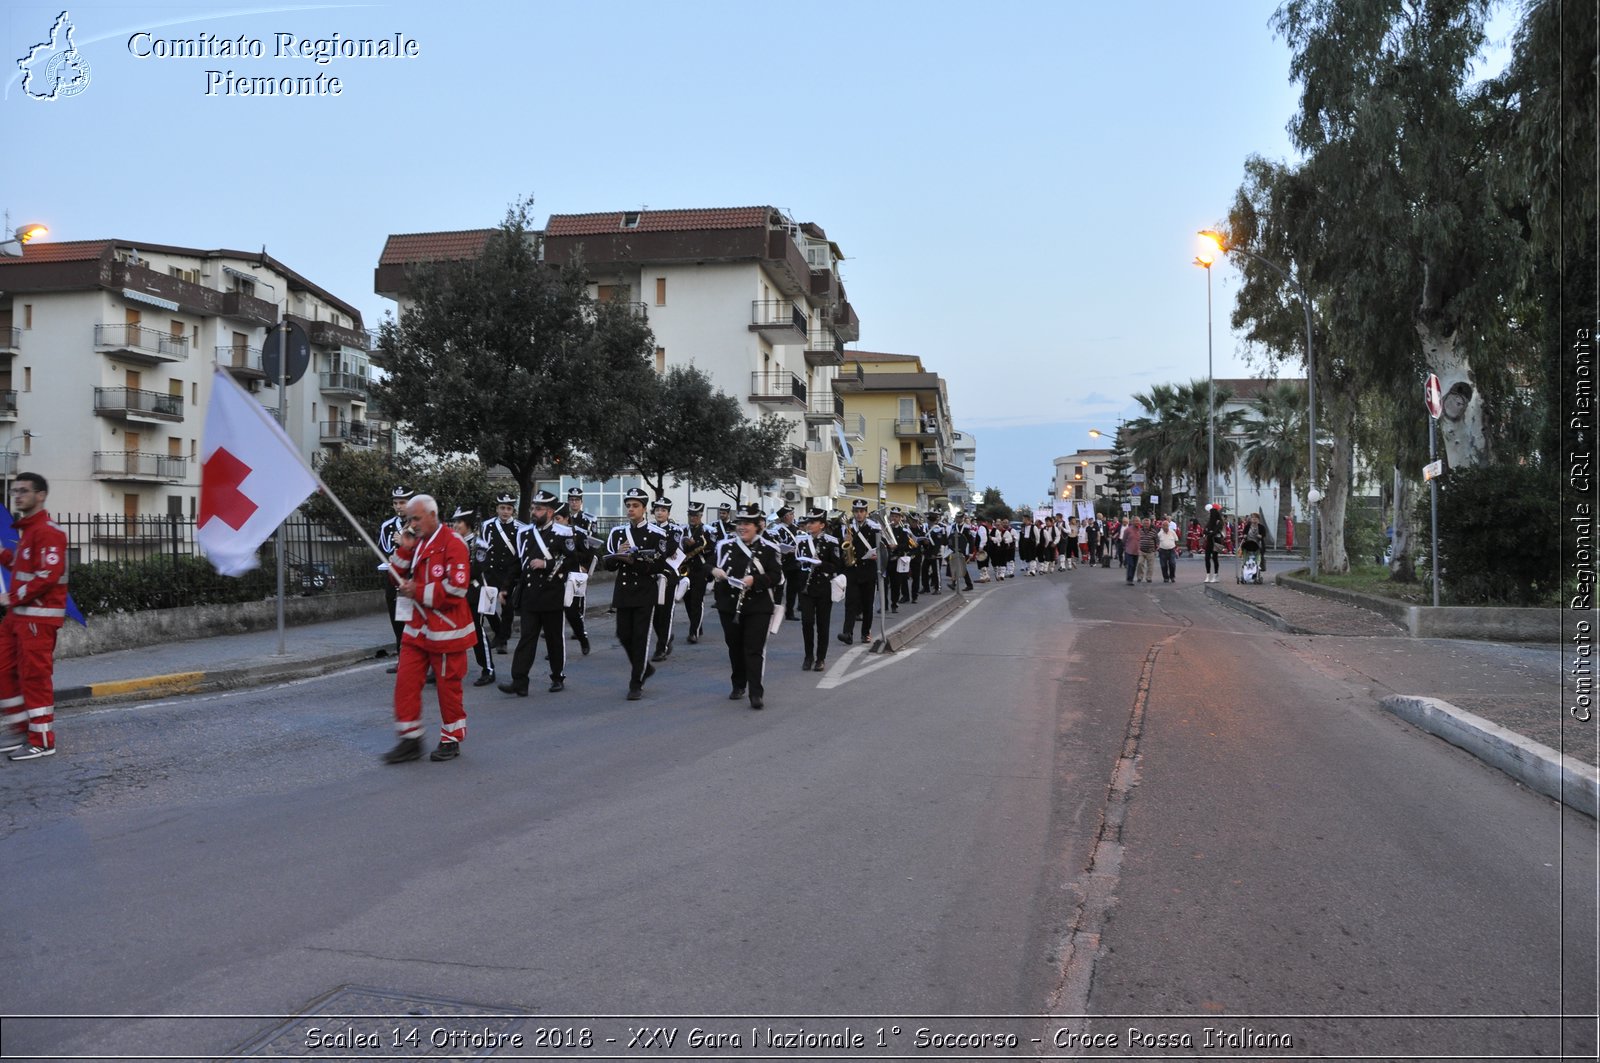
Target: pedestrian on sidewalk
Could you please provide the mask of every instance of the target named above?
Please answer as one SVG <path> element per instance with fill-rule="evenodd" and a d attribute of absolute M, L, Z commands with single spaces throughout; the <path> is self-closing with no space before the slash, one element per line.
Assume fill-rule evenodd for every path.
<path fill-rule="evenodd" d="M 435 677 L 441 718 L 441 740 L 429 759 L 440 762 L 458 757 L 466 728 L 463 689 L 467 652 L 477 641 L 467 594 L 472 576 L 466 543 L 441 523 L 437 502 L 429 495 L 415 495 L 405 508 L 406 526 L 388 563 L 405 579 L 398 587 L 405 627 L 394 694 L 394 710 L 399 742 L 383 759 L 392 764 L 420 759 L 422 741 L 421 702 L 426 676 L 430 668 Z"/>
<path fill-rule="evenodd" d="M 1165 584 L 1175 582 L 1176 570 L 1175 561 L 1177 545 L 1177 535 L 1172 521 L 1162 521 L 1157 532 L 1156 541 L 1162 579 Z"/>
<path fill-rule="evenodd" d="M 1136 570 L 1139 560 L 1141 538 L 1139 524 L 1134 519 L 1123 523 L 1121 531 L 1121 555 L 1126 571 L 1126 583 L 1131 586 L 1136 580 Z"/>
<path fill-rule="evenodd" d="M 1209 514 L 1202 535 L 1205 570 L 1206 574 L 1204 582 L 1215 583 L 1219 581 L 1220 573 L 1219 549 L 1222 545 L 1224 534 L 1224 522 L 1220 505 L 1208 505 Z"/>
<path fill-rule="evenodd" d="M 0 563 L 9 573 L 9 591 L 0 592 L 0 605 L 8 609 L 0 624 L 0 724 L 5 725 L 0 748 L 13 762 L 37 759 L 55 754 L 53 660 L 58 632 L 64 621 L 67 595 L 67 539 L 44 507 L 48 494 L 48 482 L 39 474 L 24 471 L 13 480 L 10 492 L 19 539 L 16 550 L 0 548 Z"/>

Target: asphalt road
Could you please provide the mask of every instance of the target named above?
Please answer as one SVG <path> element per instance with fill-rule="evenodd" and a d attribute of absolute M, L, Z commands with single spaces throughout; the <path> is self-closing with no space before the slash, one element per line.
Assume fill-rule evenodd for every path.
<path fill-rule="evenodd" d="M 826 677 L 799 671 L 798 629 L 785 628 L 770 653 L 765 711 L 729 701 L 721 640 L 679 648 L 638 703 L 624 702 L 625 660 L 609 639 L 570 663 L 567 691 L 521 699 L 469 688 L 467 745 L 459 761 L 388 766 L 390 678 L 375 666 L 281 687 L 66 714 L 59 722 L 61 757 L 0 768 L 0 859 L 13 912 L 0 947 L 0 1009 L 7 1015 L 117 1016 L 4 1022 L 0 1053 L 220 1057 L 340 986 L 547 1016 L 880 1016 L 941 1030 L 1014 1029 L 1034 1054 L 1060 1055 L 1061 1038 L 1118 1037 L 1104 1052 L 1155 1051 L 1140 1038 L 1198 1036 L 1205 1026 L 1292 1039 L 1292 1054 L 1551 1053 L 1554 1019 L 1425 1020 L 1418 1015 L 1546 1015 L 1568 1010 L 1594 1008 L 1595 825 L 1382 713 L 1352 677 L 1251 621 L 1205 601 L 1197 585 L 1126 587 L 1115 572 L 1085 571 L 997 585 L 911 651 L 883 659 L 836 650 Z M 1592 1047 L 1592 1025 L 1569 1033 L 1568 1049 Z"/>

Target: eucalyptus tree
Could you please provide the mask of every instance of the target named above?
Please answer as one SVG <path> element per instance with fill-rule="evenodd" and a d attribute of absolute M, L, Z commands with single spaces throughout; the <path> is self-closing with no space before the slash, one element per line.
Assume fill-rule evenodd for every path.
<path fill-rule="evenodd" d="M 1306 389 L 1283 381 L 1274 381 L 1261 391 L 1252 402 L 1253 416 L 1244 423 L 1243 470 L 1256 484 L 1271 482 L 1277 487 L 1278 509 L 1275 528 L 1282 529 L 1286 512 L 1292 518 L 1294 510 L 1293 488 L 1307 467 Z"/>

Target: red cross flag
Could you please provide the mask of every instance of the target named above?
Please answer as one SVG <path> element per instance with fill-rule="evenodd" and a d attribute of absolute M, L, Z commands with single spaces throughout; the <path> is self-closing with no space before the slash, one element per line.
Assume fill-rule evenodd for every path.
<path fill-rule="evenodd" d="M 319 486 L 291 440 L 266 410 L 219 367 L 214 374 L 204 427 L 196 540 L 219 573 L 235 577 L 257 567 L 260 544 Z"/>

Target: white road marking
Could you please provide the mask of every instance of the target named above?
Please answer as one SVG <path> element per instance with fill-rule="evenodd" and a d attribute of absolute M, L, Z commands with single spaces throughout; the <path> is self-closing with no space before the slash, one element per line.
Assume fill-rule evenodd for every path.
<path fill-rule="evenodd" d="M 908 658 L 918 652 L 920 648 L 913 648 L 895 653 L 886 655 L 877 661 L 866 665 L 849 675 L 838 675 L 828 674 L 817 684 L 817 689 L 832 689 L 888 666 L 899 660 Z"/>
<path fill-rule="evenodd" d="M 922 636 L 928 639 L 936 639 L 964 616 L 968 614 L 981 603 L 988 600 L 988 595 L 976 596 L 949 617 L 937 624 Z"/>

